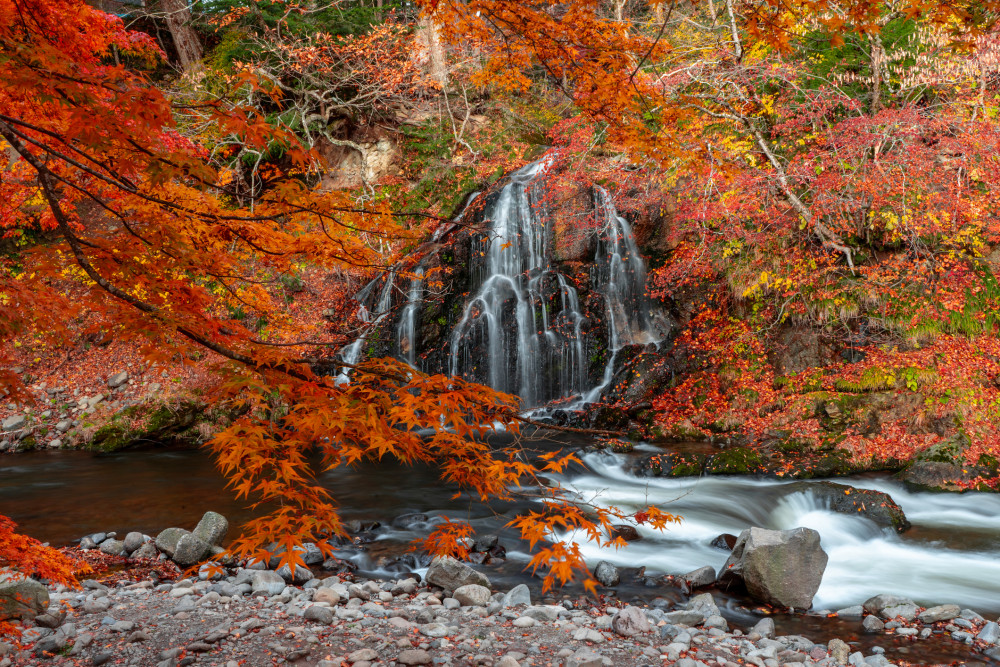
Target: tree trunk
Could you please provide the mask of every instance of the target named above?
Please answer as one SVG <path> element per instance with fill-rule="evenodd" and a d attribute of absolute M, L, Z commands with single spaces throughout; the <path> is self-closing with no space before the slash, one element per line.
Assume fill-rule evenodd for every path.
<path fill-rule="evenodd" d="M 418 21 L 418 38 L 423 48 L 423 55 L 427 65 L 427 72 L 432 79 L 440 84 L 442 88 L 446 88 L 448 84 L 448 72 L 445 48 L 441 38 L 440 29 L 430 16 L 422 12 Z"/>
<path fill-rule="evenodd" d="M 199 37 L 190 24 L 191 18 L 190 6 L 188 0 L 160 0 L 160 8 L 172 37 L 180 65 L 183 70 L 188 70 L 199 65 L 204 52 Z"/>

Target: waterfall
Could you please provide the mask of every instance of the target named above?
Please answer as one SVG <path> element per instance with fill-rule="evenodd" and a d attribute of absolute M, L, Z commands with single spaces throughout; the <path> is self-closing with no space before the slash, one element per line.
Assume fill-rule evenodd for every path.
<path fill-rule="evenodd" d="M 341 350 L 341 358 L 343 362 L 353 365 L 360 361 L 364 345 L 369 335 L 375 328 L 390 312 L 392 292 L 395 278 L 395 269 L 387 274 L 373 311 L 368 310 L 366 303 L 373 293 L 378 282 L 377 278 L 369 283 L 359 291 L 356 299 L 359 303 L 357 314 L 358 320 L 367 325 L 363 333 L 348 346 Z M 348 382 L 350 368 L 343 367 L 336 380 L 337 385 Z"/>
<path fill-rule="evenodd" d="M 602 382 L 587 393 L 583 400 L 590 402 L 597 401 L 613 379 L 615 363 L 620 350 L 627 345 L 656 343 L 660 341 L 650 315 L 650 306 L 646 291 L 646 268 L 629 223 L 619 215 L 608 192 L 599 186 L 595 186 L 595 205 L 600 223 L 596 256 L 595 286 L 604 293 L 610 355 L 604 370 Z"/>
<path fill-rule="evenodd" d="M 424 269 L 418 266 L 411 280 L 406 304 L 401 314 L 399 325 L 397 329 L 397 349 L 399 354 L 411 367 L 415 367 L 417 343 L 416 328 L 417 315 L 422 302 L 423 292 Z"/>
<path fill-rule="evenodd" d="M 586 360 L 581 332 L 582 316 L 576 290 L 565 277 L 552 268 L 548 250 L 546 210 L 539 177 L 550 163 L 543 159 L 513 173 L 497 199 L 484 213 L 491 226 L 484 239 L 474 246 L 474 253 L 484 257 L 473 268 L 473 277 L 480 287 L 467 305 L 451 339 L 450 373 L 483 383 L 499 390 L 520 395 L 527 407 L 550 400 L 582 393 L 587 384 Z"/>

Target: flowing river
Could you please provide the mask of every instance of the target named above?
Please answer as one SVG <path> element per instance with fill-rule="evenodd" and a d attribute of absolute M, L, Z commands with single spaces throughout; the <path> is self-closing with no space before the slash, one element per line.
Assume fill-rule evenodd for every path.
<path fill-rule="evenodd" d="M 650 573 L 681 574 L 703 565 L 722 566 L 727 554 L 709 545 L 721 533 L 737 534 L 750 525 L 779 529 L 807 526 L 818 530 L 830 560 L 813 609 L 836 609 L 859 603 L 877 592 L 902 594 L 924 604 L 952 602 L 994 615 L 1000 611 L 1000 495 L 979 493 L 953 494 L 911 493 L 890 478 L 871 476 L 837 481 L 888 493 L 902 506 L 913 527 L 901 536 L 860 517 L 830 512 L 808 492 L 789 492 L 786 482 L 745 477 L 643 478 L 627 473 L 627 456 L 596 452 L 583 457 L 588 469 L 572 472 L 560 481 L 592 502 L 632 509 L 650 503 L 683 517 L 683 522 L 661 533 L 638 526 L 642 539 L 618 551 L 582 546 L 589 561 L 607 560 L 622 566 L 647 568 Z M 141 530 L 151 534 L 170 525 L 192 526 L 206 509 L 220 511 L 236 523 L 252 516 L 233 496 L 204 452 L 189 450 L 153 450 L 100 456 L 79 452 L 35 452 L 0 458 L 0 511 L 14 518 L 26 532 L 54 544 L 67 544 L 88 532 Z M 421 535 L 443 514 L 471 519 L 478 532 L 498 532 L 508 547 L 508 562 L 499 577 L 519 578 L 528 555 L 514 535 L 501 527 L 511 516 L 531 506 L 529 501 L 484 506 L 464 496 L 452 498 L 454 490 L 442 484 L 430 468 L 363 465 L 326 473 L 321 478 L 341 504 L 345 519 L 378 520 L 386 526 L 365 554 L 356 557 L 372 568 L 374 557 L 400 552 L 406 542 Z M 430 521 L 393 529 L 393 518 L 413 512 L 427 513 Z M 563 439 L 559 444 L 583 445 Z"/>

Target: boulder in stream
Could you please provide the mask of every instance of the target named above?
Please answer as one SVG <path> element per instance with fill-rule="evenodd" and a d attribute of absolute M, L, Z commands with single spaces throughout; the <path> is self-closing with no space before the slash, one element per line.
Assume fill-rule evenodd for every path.
<path fill-rule="evenodd" d="M 157 536 L 155 540 L 156 547 L 161 551 L 165 553 L 172 558 L 179 542 L 182 537 L 191 533 L 184 529 L 176 527 L 170 527 L 160 532 Z"/>
<path fill-rule="evenodd" d="M 176 564 L 186 567 L 197 563 L 206 557 L 211 553 L 211 548 L 209 544 L 192 533 L 186 533 L 180 537 L 176 544 L 172 558 Z"/>
<path fill-rule="evenodd" d="M 229 521 L 222 515 L 212 511 L 208 511 L 203 516 L 192 533 L 196 536 L 211 546 L 221 546 L 229 527 Z"/>
<path fill-rule="evenodd" d="M 886 493 L 874 490 L 860 489 L 848 485 L 825 481 L 821 482 L 799 482 L 788 485 L 785 489 L 791 493 L 800 492 L 810 494 L 832 511 L 853 516 L 862 516 L 883 527 L 891 527 L 901 534 L 911 526 L 901 507 Z"/>
<path fill-rule="evenodd" d="M 600 561 L 594 569 L 594 577 L 602 586 L 609 587 L 617 586 L 620 582 L 620 573 L 619 568 L 606 561 Z"/>
<path fill-rule="evenodd" d="M 775 606 L 808 609 L 819 586 L 829 558 L 820 545 L 820 537 L 817 531 L 803 527 L 782 531 L 753 527 L 742 532 L 730 556 L 724 565 L 718 581 L 724 588 L 742 584 L 753 598 Z"/>

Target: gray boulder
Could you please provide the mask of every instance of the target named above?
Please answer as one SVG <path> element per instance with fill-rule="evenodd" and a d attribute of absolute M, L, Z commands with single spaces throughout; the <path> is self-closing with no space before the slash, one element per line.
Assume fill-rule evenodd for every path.
<path fill-rule="evenodd" d="M 791 530 L 777 531 L 754 527 L 742 532 L 733 550 L 723 567 L 719 580 L 720 585 L 727 587 L 743 584 L 751 596 L 763 602 L 782 607 L 808 609 L 821 582 L 829 558 L 820 545 L 820 537 L 817 531 L 802 527 Z"/>
<path fill-rule="evenodd" d="M 14 575 L 6 573 L 0 573 L 0 620 L 15 619 L 33 619 L 38 615 L 46 612 L 49 604 L 49 597 L 45 586 L 35 580 L 27 578 L 18 578 Z"/>
<path fill-rule="evenodd" d="M 191 533 L 186 533 L 177 541 L 172 559 L 179 565 L 186 567 L 196 564 L 208 556 L 211 548 L 209 544 Z"/>
<path fill-rule="evenodd" d="M 636 607 L 632 606 L 627 606 L 616 614 L 612 620 L 612 628 L 618 635 L 629 637 L 650 632 L 651 628 L 650 624 L 644 613 Z"/>
<path fill-rule="evenodd" d="M 333 611 L 328 607 L 317 605 L 312 605 L 305 609 L 303 616 L 304 619 L 313 621 L 328 625 L 332 624 L 334 617 Z"/>
<path fill-rule="evenodd" d="M 862 626 L 865 632 L 871 634 L 877 634 L 883 632 L 885 626 L 883 622 L 873 615 L 870 615 L 865 617 L 862 623 Z"/>
<path fill-rule="evenodd" d="M 523 605 L 528 606 L 532 605 L 530 591 L 525 584 L 519 584 L 504 595 L 501 603 L 503 608 L 509 608 Z"/>
<path fill-rule="evenodd" d="M 135 531 L 127 533 L 123 542 L 125 551 L 131 554 L 133 552 L 140 548 L 146 541 L 142 533 Z"/>
<path fill-rule="evenodd" d="M 618 568 L 612 564 L 606 561 L 601 561 L 596 566 L 593 573 L 595 578 L 602 586 L 609 587 L 614 587 L 620 583 L 620 572 Z"/>
<path fill-rule="evenodd" d="M 102 553 L 118 556 L 125 555 L 126 549 L 123 541 L 115 539 L 107 539 L 100 544 L 99 549 Z"/>
<path fill-rule="evenodd" d="M 445 556 L 434 558 L 428 569 L 425 579 L 428 583 L 450 591 L 454 591 L 462 586 L 470 584 L 476 584 L 490 588 L 490 581 L 486 576 L 467 565 L 453 558 Z"/>
<path fill-rule="evenodd" d="M 918 619 L 923 623 L 927 624 L 950 620 L 957 618 L 960 614 L 960 609 L 958 605 L 952 604 L 948 604 L 928 608 L 923 612 L 919 614 Z"/>
<path fill-rule="evenodd" d="M 173 557 L 178 543 L 184 535 L 191 534 L 187 530 L 175 527 L 171 527 L 164 530 L 159 533 L 155 540 L 156 547 L 161 551 L 167 554 L 168 557 Z"/>
<path fill-rule="evenodd" d="M 686 582 L 691 589 L 712 585 L 716 579 L 716 570 L 711 566 L 704 566 L 681 576 L 681 579 Z"/>
<path fill-rule="evenodd" d="M 152 542 L 147 542 L 131 553 L 131 558 L 136 559 L 143 558 L 154 559 L 158 557 L 159 553 L 154 543 Z"/>
<path fill-rule="evenodd" d="M 487 605 L 490 601 L 491 596 L 490 589 L 477 584 L 468 584 L 455 589 L 453 597 L 463 606 L 474 606 L 483 607 Z"/>
<path fill-rule="evenodd" d="M 286 582 L 300 585 L 314 579 L 314 575 L 308 567 L 303 565 L 297 565 L 293 572 L 290 566 L 286 564 L 279 567 L 276 571 L 279 576 Z"/>
<path fill-rule="evenodd" d="M 286 586 L 286 582 L 277 572 L 265 570 L 266 571 L 255 571 L 250 581 L 252 594 L 262 594 L 268 596 L 272 596 L 280 594 Z"/>
<path fill-rule="evenodd" d="M 210 511 L 204 514 L 194 530 L 193 534 L 211 546 L 221 546 L 229 527 L 229 522 L 225 517 L 218 513 Z"/>
<path fill-rule="evenodd" d="M 890 607 L 907 604 L 913 604 L 913 601 L 907 598 L 889 594 L 879 594 L 870 598 L 863 603 L 863 607 L 864 611 L 870 614 L 879 615 L 886 607 Z"/>
<path fill-rule="evenodd" d="M 119 387 L 125 384 L 129 380 L 129 375 L 127 371 L 122 371 L 111 376 L 107 383 L 110 388 L 114 389 Z"/>
<path fill-rule="evenodd" d="M 24 415 L 15 415 L 2 420 L 2 432 L 11 432 L 19 430 L 26 425 L 27 419 Z"/>

